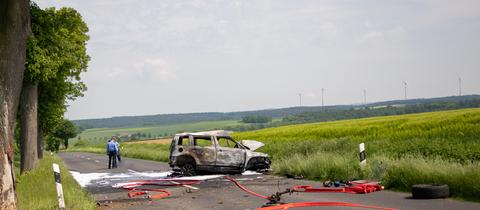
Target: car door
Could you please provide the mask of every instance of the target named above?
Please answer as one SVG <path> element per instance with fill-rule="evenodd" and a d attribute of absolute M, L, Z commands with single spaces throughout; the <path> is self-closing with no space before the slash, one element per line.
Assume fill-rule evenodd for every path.
<path fill-rule="evenodd" d="M 214 141 L 212 137 L 210 136 L 192 136 L 193 145 L 189 148 L 189 152 L 197 161 L 197 166 L 213 166 L 215 165 L 216 157 L 216 151 Z"/>
<path fill-rule="evenodd" d="M 216 164 L 217 166 L 228 167 L 242 167 L 244 166 L 245 158 L 245 149 L 239 145 L 239 144 L 229 137 L 216 137 L 217 147 L 217 153 Z"/>

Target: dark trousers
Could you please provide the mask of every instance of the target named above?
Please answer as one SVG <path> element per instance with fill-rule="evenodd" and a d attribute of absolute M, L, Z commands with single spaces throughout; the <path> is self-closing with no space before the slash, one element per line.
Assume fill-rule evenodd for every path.
<path fill-rule="evenodd" d="M 116 158 L 117 160 L 117 155 L 115 151 L 111 152 L 108 152 L 109 160 L 108 167 L 109 169 L 113 167 L 114 168 L 118 167 L 117 166 L 117 163 Z"/>
<path fill-rule="evenodd" d="M 117 154 L 118 161 L 121 162 L 120 149 Z"/>

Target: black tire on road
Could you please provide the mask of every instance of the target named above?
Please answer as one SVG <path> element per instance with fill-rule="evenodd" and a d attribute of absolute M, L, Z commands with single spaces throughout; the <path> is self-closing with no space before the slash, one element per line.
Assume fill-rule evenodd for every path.
<path fill-rule="evenodd" d="M 195 176 L 196 174 L 195 166 L 193 164 L 189 163 L 185 163 L 182 167 L 181 165 L 181 171 L 184 177 L 185 176 Z"/>
<path fill-rule="evenodd" d="M 416 199 L 426 199 L 443 198 L 447 198 L 449 195 L 449 186 L 445 184 L 419 184 L 417 185 L 413 185 L 412 188 L 412 197 Z"/>

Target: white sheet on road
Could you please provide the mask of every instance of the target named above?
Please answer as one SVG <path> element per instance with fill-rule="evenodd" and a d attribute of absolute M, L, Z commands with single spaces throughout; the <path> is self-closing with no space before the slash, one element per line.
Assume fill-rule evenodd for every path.
<path fill-rule="evenodd" d="M 164 178 L 168 176 L 172 171 L 164 172 L 132 172 L 132 171 L 125 173 L 81 173 L 74 171 L 70 171 L 75 180 L 83 187 L 93 184 L 110 185 L 112 181 L 120 181 L 136 179 L 153 178 Z"/>
<path fill-rule="evenodd" d="M 129 181 L 135 180 L 150 179 L 158 179 L 167 178 L 169 174 L 173 173 L 172 171 L 160 172 L 150 171 L 152 172 L 137 172 L 129 169 L 129 172 L 119 173 L 82 173 L 74 171 L 70 171 L 75 180 L 83 187 L 90 185 L 111 186 L 116 183 L 124 182 Z M 198 180 L 203 180 L 214 179 L 224 176 L 222 175 L 203 175 L 201 176 L 183 177 L 173 178 L 180 180 L 189 180 L 193 179 Z M 261 174 L 256 172 L 250 171 L 246 171 L 241 175 L 254 175 Z"/>

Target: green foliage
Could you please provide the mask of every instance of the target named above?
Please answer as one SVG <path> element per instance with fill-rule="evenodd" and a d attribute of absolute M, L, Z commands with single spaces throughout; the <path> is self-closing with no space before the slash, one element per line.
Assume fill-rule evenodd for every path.
<path fill-rule="evenodd" d="M 89 143 L 88 141 L 79 137 L 75 144 L 74 145 L 75 147 L 79 147 L 88 145 Z"/>
<path fill-rule="evenodd" d="M 47 134 L 51 133 L 53 128 L 63 119 L 63 115 L 66 110 L 66 100 L 73 100 L 78 97 L 83 96 L 82 92 L 86 90 L 85 84 L 80 81 L 80 74 L 86 71 L 88 62 L 90 58 L 86 53 L 86 43 L 89 38 L 87 34 L 88 28 L 81 16 L 77 11 L 72 8 L 61 8 L 57 10 L 53 8 L 42 9 L 32 2 L 31 11 L 31 24 L 33 36 L 28 40 L 27 49 L 25 80 L 38 84 L 39 88 L 38 105 L 39 127 Z"/>
<path fill-rule="evenodd" d="M 65 148 L 68 148 L 68 142 L 70 138 L 74 138 L 77 134 L 77 129 L 73 123 L 71 121 L 64 119 L 57 125 L 53 134 L 56 137 L 62 139 L 64 144 Z"/>
<path fill-rule="evenodd" d="M 404 191 L 410 191 L 412 185 L 422 183 L 441 183 L 448 184 L 450 188 L 452 196 L 466 199 L 480 201 L 480 196 L 477 194 L 480 187 L 478 180 L 480 173 L 480 162 L 462 164 L 452 161 L 447 161 L 439 159 L 428 159 L 416 157 L 405 157 L 401 159 L 395 159 L 379 156 L 367 157 L 367 164 L 365 169 L 361 171 L 357 158 L 353 156 L 345 156 L 338 153 L 328 152 L 319 152 L 308 156 L 295 154 L 287 158 L 283 158 L 277 161 L 273 161 L 273 167 L 276 173 L 282 175 L 302 175 L 309 179 L 316 180 L 346 180 L 368 178 L 381 181 L 386 188 Z"/>
<path fill-rule="evenodd" d="M 16 184 L 16 190 L 18 201 L 18 205 L 19 209 L 39 210 L 52 209 L 58 209 L 58 204 L 54 178 L 51 164 L 56 163 L 60 165 L 61 176 L 66 207 L 66 209 L 80 209 L 84 210 L 93 209 L 97 209 L 96 204 L 92 197 L 83 189 L 77 183 L 70 174 L 68 168 L 65 167 L 60 158 L 50 155 L 45 155 L 43 159 L 40 160 L 38 168 L 33 171 L 21 175 L 17 175 Z"/>
<path fill-rule="evenodd" d="M 59 138 L 51 135 L 47 135 L 45 138 L 46 147 L 44 148 L 48 151 L 54 152 L 58 152 L 60 145 L 62 141 L 63 140 Z"/>
<path fill-rule="evenodd" d="M 272 117 L 268 116 L 256 115 L 246 115 L 248 116 L 243 116 L 241 121 L 244 123 L 268 123 L 272 121 Z"/>

